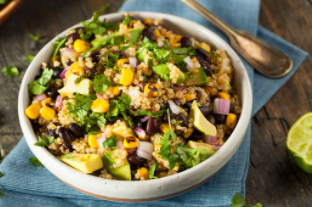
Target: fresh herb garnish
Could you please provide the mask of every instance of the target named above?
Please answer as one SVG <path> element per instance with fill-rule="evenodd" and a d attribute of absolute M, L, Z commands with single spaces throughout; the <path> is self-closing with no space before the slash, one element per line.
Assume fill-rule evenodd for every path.
<path fill-rule="evenodd" d="M 150 167 L 148 171 L 149 173 L 149 178 L 152 179 L 157 179 L 159 178 L 154 175 L 155 173 L 155 171 L 158 165 L 156 162 L 152 167 Z"/>
<path fill-rule="evenodd" d="M 168 41 L 166 40 L 164 40 L 164 44 L 169 50 L 173 50 L 172 49 Z"/>
<path fill-rule="evenodd" d="M 209 53 L 209 54 L 219 58 L 220 57 L 222 57 L 220 55 L 215 53 L 214 51 L 211 51 L 207 53 Z"/>
<path fill-rule="evenodd" d="M 116 149 L 116 146 L 117 140 L 115 135 L 113 135 L 109 137 L 103 142 L 103 146 L 105 150 L 106 149 L 110 147 L 112 149 Z"/>
<path fill-rule="evenodd" d="M 119 47 L 119 51 L 124 51 L 128 49 L 133 45 L 129 44 L 129 45 L 124 46 L 126 45 L 122 46 Z"/>
<path fill-rule="evenodd" d="M 128 15 L 127 18 L 126 16 L 122 22 L 122 24 L 127 25 L 130 23 L 131 19 L 130 15 L 129 17 Z"/>
<path fill-rule="evenodd" d="M 90 78 L 92 74 L 90 73 L 92 72 L 86 72 L 84 75 L 80 76 L 75 79 L 75 84 L 79 84 L 84 78 Z"/>
<path fill-rule="evenodd" d="M 8 0 L 0 0 L 0 4 L 5 4 L 7 1 Z"/>
<path fill-rule="evenodd" d="M 164 109 L 157 112 L 153 112 L 155 113 L 145 110 L 141 110 L 137 112 L 135 111 L 130 110 L 131 113 L 135 116 L 145 116 L 158 117 L 162 116 L 165 111 L 166 113 L 166 109 Z"/>
<path fill-rule="evenodd" d="M 193 47 L 179 47 L 175 48 L 172 48 L 172 52 L 175 54 L 184 55 L 191 55 L 189 56 L 195 55 L 195 51 Z"/>
<path fill-rule="evenodd" d="M 46 86 L 51 79 L 53 75 L 54 71 L 51 69 L 49 69 L 45 68 L 40 78 L 28 84 L 28 88 L 31 93 L 35 95 L 38 95 L 43 93 L 47 88 Z"/>
<path fill-rule="evenodd" d="M 63 38 L 59 38 L 53 43 L 55 46 L 55 47 L 52 57 L 55 57 L 58 53 L 59 49 L 64 45 L 67 39 L 67 37 Z"/>
<path fill-rule="evenodd" d="M 106 28 L 102 26 L 102 24 L 99 19 L 99 17 L 100 11 L 96 11 L 95 13 L 94 11 L 91 22 L 83 21 L 81 23 L 86 29 L 97 35 L 102 35 L 106 30 Z"/>
<path fill-rule="evenodd" d="M 17 77 L 19 75 L 19 71 L 17 67 L 15 66 L 7 66 L 2 68 L 2 72 L 5 76 L 10 77 Z"/>
<path fill-rule="evenodd" d="M 181 55 L 173 54 L 172 57 L 173 61 L 174 61 L 176 66 L 184 72 L 188 72 L 190 70 L 188 70 L 186 62 L 185 63 L 184 58 L 187 56 L 185 55 Z"/>
<path fill-rule="evenodd" d="M 40 37 L 40 35 L 38 32 L 35 34 L 29 33 L 28 36 L 30 39 L 36 42 L 39 41 Z"/>
<path fill-rule="evenodd" d="M 84 52 L 86 53 L 90 52 L 99 48 L 100 47 L 105 46 L 110 40 L 110 39 L 114 37 L 116 33 L 113 33 L 101 39 L 95 39 L 91 41 L 92 47 L 93 48 L 91 48 Z"/>
<path fill-rule="evenodd" d="M 30 62 L 36 57 L 32 55 L 28 55 L 24 58 L 28 61 Z"/>
<path fill-rule="evenodd" d="M 171 52 L 170 50 L 166 50 L 162 48 L 156 48 L 153 50 L 153 54 L 154 60 L 155 58 L 158 62 L 162 63 L 167 62 L 170 56 Z"/>
<path fill-rule="evenodd" d="M 41 162 L 35 157 L 33 157 L 29 159 L 29 161 L 32 165 L 37 166 L 43 166 Z"/>
<path fill-rule="evenodd" d="M 70 159 L 74 156 L 72 154 L 68 154 L 66 155 L 65 156 L 66 159 Z"/>
<path fill-rule="evenodd" d="M 108 86 L 116 86 L 117 84 L 111 82 L 107 76 L 103 75 L 96 75 L 92 83 L 94 90 L 98 93 L 103 94 L 108 88 Z"/>
<path fill-rule="evenodd" d="M 186 75 L 191 79 L 193 79 L 193 73 L 189 72 L 187 72 Z"/>
<path fill-rule="evenodd" d="M 53 144 L 53 142 L 55 138 L 54 136 L 50 136 L 44 137 L 39 136 L 38 139 L 40 140 L 33 145 L 43 147 L 48 147 L 52 142 Z"/>
<path fill-rule="evenodd" d="M 232 207 L 261 207 L 263 206 L 259 203 L 258 203 L 255 205 L 247 205 L 244 198 L 243 197 L 240 193 L 235 193 L 235 194 L 231 200 L 232 204 Z"/>
<path fill-rule="evenodd" d="M 0 178 L 3 177 L 3 173 L 1 171 L 0 174 Z"/>
<path fill-rule="evenodd" d="M 149 50 L 154 50 L 152 49 L 157 48 L 157 44 L 154 42 L 150 40 L 146 37 L 144 37 L 142 44 L 142 46 L 148 49 Z"/>

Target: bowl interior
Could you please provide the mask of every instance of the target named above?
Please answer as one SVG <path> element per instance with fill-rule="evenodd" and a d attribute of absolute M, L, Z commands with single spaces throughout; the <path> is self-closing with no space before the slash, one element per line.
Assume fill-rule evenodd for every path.
<path fill-rule="evenodd" d="M 235 129 L 230 137 L 227 141 L 212 157 L 192 168 L 177 174 L 159 179 L 136 182 L 108 180 L 81 173 L 61 162 L 48 151 L 44 148 L 33 146 L 37 139 L 33 130 L 30 122 L 24 114 L 24 110 L 28 105 L 30 100 L 28 95 L 27 84 L 33 80 L 39 70 L 42 62 L 47 62 L 53 52 L 54 48 L 51 42 L 55 41 L 58 37 L 64 36 L 69 29 L 61 33 L 45 46 L 37 55 L 28 68 L 23 79 L 20 90 L 18 107 L 19 113 L 19 118 L 23 133 L 30 148 L 47 169 L 59 178 L 74 187 L 94 195 L 103 196 L 107 199 L 114 200 L 123 199 L 127 201 L 140 201 L 140 199 L 146 199 L 155 200 L 167 195 L 182 191 L 202 182 L 214 174 L 222 168 L 234 154 L 242 141 L 248 126 L 251 114 L 252 98 L 252 92 L 250 83 L 247 72 L 238 56 L 228 44 L 214 33 L 202 26 L 185 19 L 171 15 L 151 12 L 130 12 L 131 15 L 138 19 L 151 18 L 158 18 L 163 20 L 165 26 L 178 33 L 192 37 L 210 44 L 215 48 L 224 49 L 227 53 L 232 62 L 234 69 L 234 86 L 240 98 L 242 107 L 242 113 Z M 117 21 L 122 19 L 122 15 L 118 13 L 101 16 L 101 19 L 106 19 L 109 21 Z M 79 24 L 73 27 L 82 26 Z M 134 189 L 130 191 L 127 189 Z"/>

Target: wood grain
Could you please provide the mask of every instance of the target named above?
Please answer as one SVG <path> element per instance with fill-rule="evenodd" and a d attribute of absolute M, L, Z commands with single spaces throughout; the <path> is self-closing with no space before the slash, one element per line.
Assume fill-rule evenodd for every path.
<path fill-rule="evenodd" d="M 305 173 L 292 164 L 286 152 L 285 145 L 286 134 L 289 127 L 299 116 L 311 110 L 312 106 L 312 85 L 311 81 L 312 73 L 312 59 L 310 56 L 295 74 L 252 120 L 252 133 L 250 165 L 247 181 L 247 202 L 252 203 L 262 202 L 263 206 L 288 207 L 303 207 L 312 206 L 312 176 Z M 14 17 L 0 27 L 0 68 L 7 65 L 17 65 L 20 70 L 20 76 L 12 79 L 4 76 L 0 72 L 0 149 L 5 149 L 8 153 L 19 140 L 22 135 L 18 121 L 17 110 L 17 98 L 19 86 L 28 63 L 24 59 L 25 55 L 35 54 L 54 36 L 68 27 L 80 21 L 91 17 L 93 11 L 98 10 L 105 3 L 111 3 L 108 13 L 117 11 L 124 0 L 55 0 L 51 1 L 33 0 L 26 0 L 22 7 Z M 281 0 L 277 1 L 267 0 L 262 0 L 260 18 L 260 24 L 308 52 L 312 54 L 312 0 Z M 35 33 L 40 32 L 42 39 L 35 45 L 28 37 L 28 33 Z"/>

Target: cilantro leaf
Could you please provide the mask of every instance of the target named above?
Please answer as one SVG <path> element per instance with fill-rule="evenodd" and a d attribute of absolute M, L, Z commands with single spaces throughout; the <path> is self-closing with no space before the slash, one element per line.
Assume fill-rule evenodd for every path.
<path fill-rule="evenodd" d="M 0 0 L 0 4 L 5 4 L 7 0 Z"/>
<path fill-rule="evenodd" d="M 110 121 L 114 120 L 114 118 L 118 116 L 119 112 L 118 105 L 118 101 L 116 100 L 110 100 L 109 107 L 109 109 L 106 114 L 106 119 L 107 117 Z"/>
<path fill-rule="evenodd" d="M 30 39 L 36 42 L 39 41 L 40 37 L 40 35 L 38 32 L 35 34 L 29 33 L 28 36 Z"/>
<path fill-rule="evenodd" d="M 52 142 L 53 144 L 53 142 L 55 138 L 54 136 L 50 136 L 44 137 L 39 136 L 38 139 L 40 140 L 33 145 L 43 147 L 48 147 Z"/>
<path fill-rule="evenodd" d="M 166 109 L 162 109 L 164 110 L 161 110 L 157 112 L 154 113 L 146 110 L 141 110 L 137 112 L 135 111 L 130 110 L 131 113 L 135 116 L 146 116 L 157 117 L 162 116 L 165 111 L 166 113 Z"/>
<path fill-rule="evenodd" d="M 2 68 L 2 72 L 5 76 L 10 77 L 17 77 L 19 75 L 19 71 L 17 67 L 15 66 L 6 66 Z"/>
<path fill-rule="evenodd" d="M 67 37 L 63 38 L 59 38 L 53 43 L 55 46 L 55 47 L 52 57 L 55 57 L 58 53 L 58 52 L 63 45 L 64 45 L 67 40 Z"/>
<path fill-rule="evenodd" d="M 146 37 L 144 37 L 142 44 L 142 46 L 150 50 L 154 50 L 152 49 L 157 48 L 157 44 L 154 42 L 150 40 Z"/>
<path fill-rule="evenodd" d="M 125 46 L 120 46 L 119 49 L 119 51 L 123 51 L 128 49 L 133 45 L 130 44 Z"/>
<path fill-rule="evenodd" d="M 168 41 L 169 40 L 164 40 L 164 44 L 169 50 L 173 50 L 172 49 Z"/>
<path fill-rule="evenodd" d="M 108 88 L 108 86 L 116 86 L 117 84 L 110 82 L 109 78 L 107 76 L 100 74 L 102 75 L 96 75 L 92 83 L 92 85 L 94 89 L 97 93 L 103 94 Z"/>
<path fill-rule="evenodd" d="M 37 82 L 41 85 L 45 85 L 49 82 L 52 77 L 54 73 L 55 72 L 51 69 L 49 69 L 45 68 L 43 71 L 43 72 L 40 78 L 35 81 Z"/>
<path fill-rule="evenodd" d="M 122 24 L 127 25 L 130 23 L 131 19 L 130 15 L 129 17 L 128 15 L 127 18 L 126 16 L 122 22 Z"/>
<path fill-rule="evenodd" d="M 154 175 L 155 173 L 155 171 L 158 165 L 156 162 L 152 167 L 150 167 L 148 171 L 149 171 L 149 178 L 152 179 L 157 179 L 159 178 Z"/>
<path fill-rule="evenodd" d="M 28 61 L 30 62 L 36 57 L 32 55 L 28 55 L 24 58 Z"/>
<path fill-rule="evenodd" d="M 106 28 L 102 26 L 100 21 L 99 19 L 99 15 L 100 11 L 96 11 L 95 13 L 94 11 L 91 22 L 86 21 L 82 21 L 81 24 L 83 24 L 84 27 L 89 30 L 93 33 L 97 35 L 102 35 L 106 30 Z"/>
<path fill-rule="evenodd" d="M 164 63 L 162 62 L 167 62 L 171 54 L 171 51 L 163 49 L 164 48 L 158 48 L 154 49 L 153 53 L 153 57 L 159 62 Z"/>
<path fill-rule="evenodd" d="M 195 51 L 193 47 L 179 47 L 175 48 L 172 48 L 172 52 L 175 54 L 184 55 L 195 55 Z"/>
<path fill-rule="evenodd" d="M 263 206 L 259 203 L 258 203 L 255 205 L 247 205 L 244 198 L 243 197 L 240 193 L 235 193 L 232 199 L 231 198 L 232 206 L 233 207 L 261 207 Z"/>
<path fill-rule="evenodd" d="M 214 56 L 217 57 L 222 57 L 220 55 L 215 53 L 214 51 L 211 51 L 207 53 L 209 53 L 209 54 Z"/>
<path fill-rule="evenodd" d="M 185 55 L 181 55 L 173 54 L 172 57 L 173 61 L 174 61 L 176 66 L 184 72 L 188 72 L 190 70 L 188 70 L 186 62 L 185 63 L 184 58 L 187 56 Z"/>
<path fill-rule="evenodd" d="M 84 52 L 86 53 L 90 52 L 99 48 L 100 47 L 105 46 L 110 40 L 111 39 L 115 36 L 116 33 L 113 33 L 101 39 L 96 39 L 92 40 L 91 45 L 92 43 L 92 48 L 91 48 Z"/>
<path fill-rule="evenodd" d="M 29 159 L 29 161 L 32 165 L 37 166 L 43 166 L 41 162 L 35 157 L 33 157 Z"/>
<path fill-rule="evenodd" d="M 113 135 L 109 137 L 103 142 L 103 146 L 105 150 L 106 149 L 109 147 L 112 149 L 116 149 L 116 146 L 117 140 L 115 135 Z"/>
<path fill-rule="evenodd" d="M 43 93 L 47 88 L 46 86 L 51 79 L 53 75 L 54 71 L 51 69 L 49 69 L 45 68 L 40 78 L 28 84 L 28 88 L 31 93 L 35 95 L 38 95 Z"/>

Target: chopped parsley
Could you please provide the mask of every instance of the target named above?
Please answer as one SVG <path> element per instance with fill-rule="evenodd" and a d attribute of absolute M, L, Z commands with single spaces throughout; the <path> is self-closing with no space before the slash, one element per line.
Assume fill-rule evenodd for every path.
<path fill-rule="evenodd" d="M 86 29 L 90 31 L 94 34 L 98 35 L 102 35 L 106 30 L 106 29 L 102 24 L 99 19 L 99 17 L 100 11 L 96 11 L 96 13 L 95 11 L 92 17 L 92 20 L 90 22 L 86 21 L 82 21 L 81 23 Z"/>
<path fill-rule="evenodd" d="M 117 140 L 115 135 L 113 135 L 109 137 L 103 142 L 103 145 L 104 149 L 108 149 L 110 147 L 111 149 L 115 149 L 117 148 L 116 146 Z"/>
<path fill-rule="evenodd" d="M 171 54 L 171 51 L 170 50 L 166 50 L 162 48 L 155 48 L 153 51 L 153 55 L 154 59 L 161 63 L 167 62 Z"/>
<path fill-rule="evenodd" d="M 128 15 L 127 18 L 126 16 L 122 22 L 122 24 L 127 25 L 130 23 L 131 19 L 130 15 L 129 17 Z"/>
<path fill-rule="evenodd" d="M 119 51 L 123 51 L 128 49 L 133 45 L 130 44 L 128 45 L 120 46 L 119 49 Z"/>
<path fill-rule="evenodd" d="M 231 198 L 232 206 L 233 207 L 261 207 L 263 206 L 259 203 L 258 203 L 255 205 L 247 205 L 244 198 L 243 197 L 240 193 L 235 193 L 232 199 Z"/>
<path fill-rule="evenodd" d="M 123 93 L 118 97 L 118 100 L 110 100 L 110 106 L 108 111 L 106 115 L 106 118 L 111 121 L 116 119 L 118 115 L 122 115 L 127 122 L 130 127 L 134 126 L 133 125 L 131 118 L 128 116 L 127 117 L 126 110 L 128 110 L 130 107 L 131 99 L 127 94 Z"/>
<path fill-rule="evenodd" d="M 101 39 L 95 39 L 91 41 L 92 47 L 93 48 L 91 48 L 86 51 L 85 52 L 85 53 L 90 52 L 99 48 L 100 47 L 104 46 L 114 37 L 116 33 L 113 33 Z"/>
<path fill-rule="evenodd" d="M 169 50 L 173 50 L 172 49 L 168 41 L 166 40 L 164 40 L 164 44 Z"/>
<path fill-rule="evenodd" d="M 29 159 L 29 161 L 32 165 L 37 166 L 43 166 L 41 162 L 35 157 L 33 157 Z"/>
<path fill-rule="evenodd" d="M 184 59 L 186 56 L 187 55 L 183 55 L 173 54 L 172 57 L 173 61 L 174 61 L 176 66 L 184 72 L 188 72 L 190 70 L 188 70 L 186 62 L 185 63 Z"/>
<path fill-rule="evenodd" d="M 133 111 L 131 110 L 130 112 L 135 116 L 146 116 L 157 117 L 162 116 L 165 111 L 166 113 L 166 109 L 164 109 L 157 112 L 153 112 L 155 113 L 146 110 L 142 110 L 138 111 L 139 112 Z"/>
<path fill-rule="evenodd" d="M 50 145 L 52 142 L 53 144 L 53 142 L 55 138 L 54 136 L 50 136 L 44 137 L 39 136 L 38 139 L 40 140 L 34 144 L 35 146 L 46 147 Z"/>
<path fill-rule="evenodd" d="M 209 53 L 209 54 L 214 56 L 217 57 L 222 57 L 220 55 L 215 53 L 214 51 L 211 51 L 207 53 Z"/>
<path fill-rule="evenodd" d="M 17 77 L 19 75 L 19 71 L 17 67 L 15 66 L 6 66 L 2 68 L 2 72 L 5 76 L 10 77 Z"/>
<path fill-rule="evenodd" d="M 67 39 L 67 37 L 63 38 L 59 38 L 53 43 L 55 46 L 55 47 L 52 57 L 55 57 L 58 53 L 59 49 L 64 45 Z"/>
<path fill-rule="evenodd" d="M 51 69 L 45 68 L 40 78 L 28 84 L 28 88 L 30 92 L 34 95 L 38 95 L 43 93 L 47 88 L 47 86 L 46 86 L 51 79 L 53 75 L 54 71 Z"/>
<path fill-rule="evenodd" d="M 179 47 L 175 48 L 172 48 L 172 52 L 175 54 L 184 55 L 195 55 L 195 51 L 193 47 Z"/>
<path fill-rule="evenodd" d="M 96 75 L 92 83 L 94 90 L 98 93 L 103 94 L 108 88 L 108 86 L 116 86 L 116 84 L 111 82 L 107 76 L 103 75 Z"/>
<path fill-rule="evenodd" d="M 38 32 L 35 34 L 30 33 L 29 32 L 28 37 L 35 42 L 39 41 L 40 37 L 40 35 Z"/>
<path fill-rule="evenodd" d="M 0 0 L 0 4 L 5 4 L 7 1 L 8 0 Z"/>
<path fill-rule="evenodd" d="M 149 173 L 149 178 L 152 179 L 157 179 L 159 178 L 154 175 L 155 173 L 155 171 L 158 165 L 156 162 L 152 167 L 150 167 L 148 171 Z"/>

